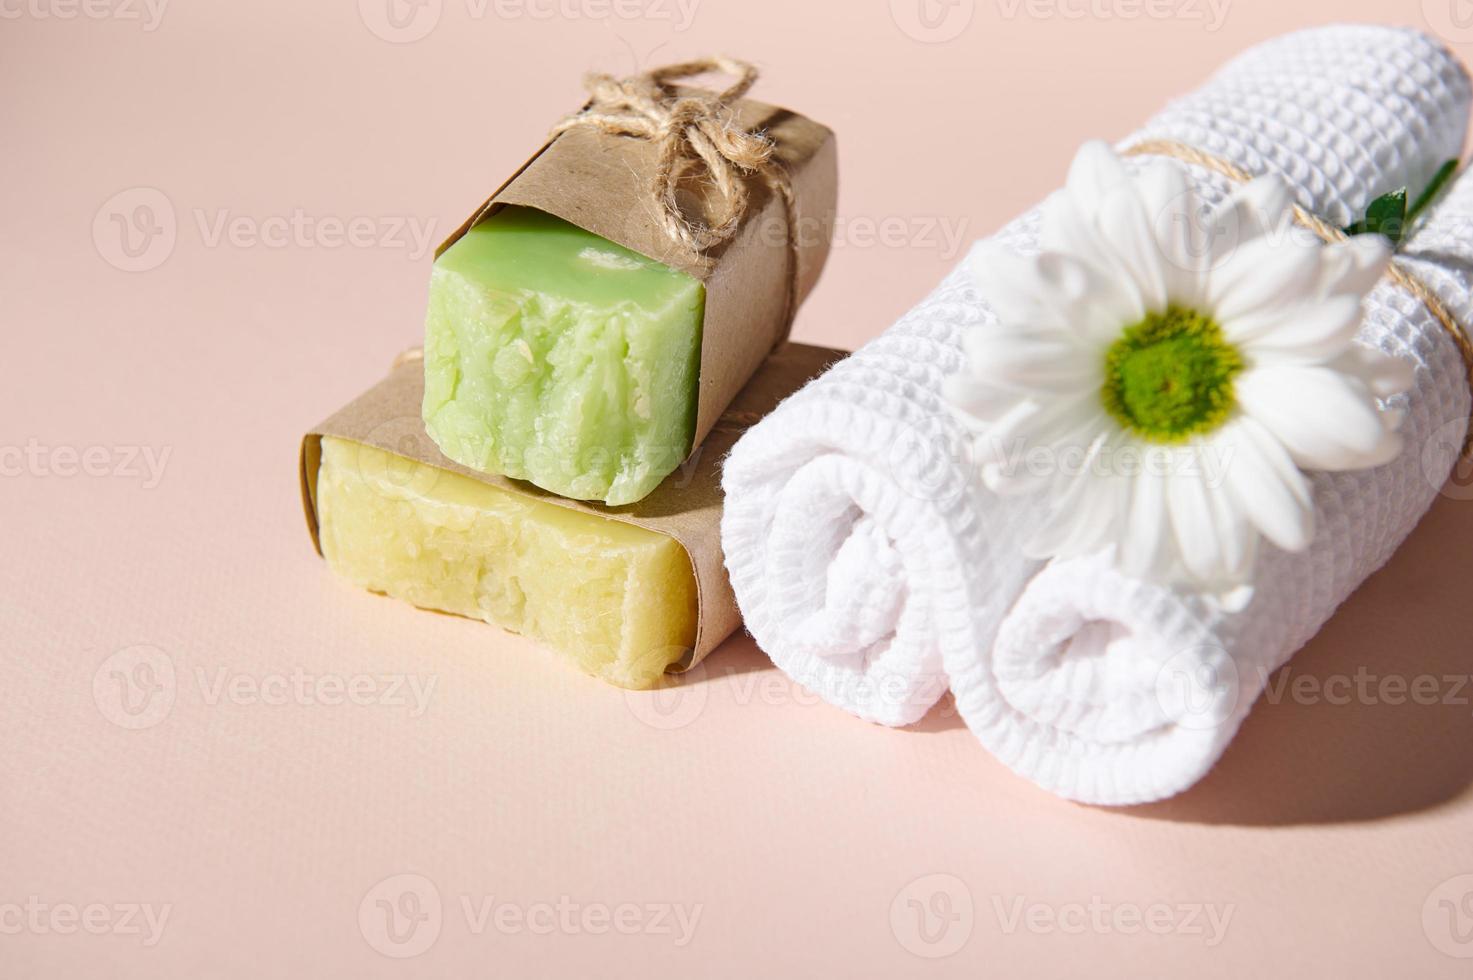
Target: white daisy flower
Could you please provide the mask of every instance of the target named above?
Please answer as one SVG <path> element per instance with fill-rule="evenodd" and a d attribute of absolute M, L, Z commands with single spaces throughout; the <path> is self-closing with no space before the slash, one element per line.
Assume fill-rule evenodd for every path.
<path fill-rule="evenodd" d="M 1283 181 L 1267 176 L 1243 185 L 1208 213 L 1176 165 L 1156 160 L 1133 177 L 1106 143 L 1082 146 L 1064 188 L 1043 205 L 1040 253 L 1028 258 L 984 242 L 968 260 L 999 322 L 975 329 L 964 340 L 969 365 L 948 381 L 947 398 L 972 432 L 985 483 L 997 492 L 1045 492 L 1052 500 L 1044 525 L 1027 548 L 1036 557 L 1083 555 L 1113 546 L 1118 564 L 1129 574 L 1245 600 L 1260 536 L 1288 552 L 1305 549 L 1314 533 L 1311 494 L 1304 470 L 1350 470 L 1381 465 L 1400 452 L 1399 416 L 1377 403 L 1410 387 L 1410 366 L 1352 342 L 1362 318 L 1362 300 L 1385 272 L 1391 250 L 1383 237 L 1365 234 L 1331 246 L 1292 224 L 1292 202 Z"/>

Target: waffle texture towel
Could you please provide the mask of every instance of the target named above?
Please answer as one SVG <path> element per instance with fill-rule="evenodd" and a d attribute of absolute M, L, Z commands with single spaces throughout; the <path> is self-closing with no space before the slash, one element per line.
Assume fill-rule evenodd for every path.
<path fill-rule="evenodd" d="M 985 745 L 1013 769 L 1059 795 L 1091 803 L 1128 804 L 1164 798 L 1196 783 L 1219 757 L 1273 671 L 1315 634 L 1349 593 L 1387 560 L 1433 501 L 1461 446 L 1470 402 L 1465 366 L 1454 344 L 1423 303 L 1384 279 L 1367 300 L 1360 342 L 1403 358 L 1416 366 L 1414 387 L 1394 404 L 1405 412 L 1406 449 L 1396 461 L 1369 471 L 1312 474 L 1317 530 L 1309 550 L 1292 555 L 1268 547 L 1259 564 L 1253 603 L 1235 614 L 1212 602 L 1123 577 L 1103 557 L 1052 561 L 1026 588 L 1000 628 L 990 655 L 960 655 L 945 662 L 960 712 Z M 1275 171 L 1289 179 L 1301 203 L 1341 225 L 1376 194 L 1405 185 L 1418 190 L 1441 161 L 1460 155 L 1469 107 L 1469 82 L 1453 57 L 1415 33 L 1373 28 L 1319 30 L 1285 37 L 1257 48 L 1229 66 L 1198 94 L 1169 108 L 1143 134 L 1198 146 L 1256 173 Z M 1460 178 L 1403 249 L 1402 259 L 1466 325 L 1473 310 L 1473 176 Z M 1192 176 L 1209 200 L 1218 200 L 1227 186 L 1195 170 Z"/>
<path fill-rule="evenodd" d="M 1229 613 L 1214 604 L 1123 577 L 1101 558 L 1053 561 L 1032 580 L 1002 625 L 990 660 L 956 672 L 957 701 L 973 730 L 1009 766 L 1056 793 L 1090 803 L 1127 804 L 1160 799 L 1185 789 L 1203 776 L 1222 753 L 1272 673 L 1317 632 L 1341 602 L 1390 557 L 1431 503 L 1459 451 L 1469 409 L 1468 385 L 1460 355 L 1422 304 L 1385 282 L 1371 295 L 1360 340 L 1414 362 L 1416 385 L 1404 398 L 1406 448 L 1400 458 L 1376 470 L 1312 475 L 1317 531 L 1309 550 L 1292 555 L 1270 549 L 1259 567 L 1254 602 L 1241 612 Z M 1473 175 L 1464 175 L 1405 248 L 1406 263 L 1464 324 L 1473 311 Z"/>
<path fill-rule="evenodd" d="M 1040 501 L 989 496 L 969 463 L 965 437 L 940 398 L 941 380 L 962 366 L 961 335 L 993 318 L 962 265 L 895 325 L 794 396 L 740 440 L 726 463 L 723 541 L 732 582 L 750 632 L 779 667 L 833 704 L 869 720 L 899 726 L 919 719 L 950 683 L 972 729 L 1016 768 L 1035 778 L 1053 766 L 1039 742 L 1074 737 L 1067 720 L 1029 714 L 1029 702 L 1012 703 L 994 673 L 993 646 L 1003 617 L 1040 566 L 1022 557 L 1020 544 L 1038 524 Z M 1340 225 L 1380 191 L 1424 185 L 1440 162 L 1459 153 L 1468 107 L 1468 83 L 1454 58 L 1417 32 L 1375 27 L 1335 27 L 1297 33 L 1260 45 L 1231 62 L 1198 92 L 1175 103 L 1122 146 L 1148 139 L 1176 139 L 1233 161 L 1253 172 L 1282 173 L 1302 203 Z M 1007 225 L 993 240 L 1025 254 L 1037 248 L 1037 210 Z M 1230 189 L 1225 179 L 1188 167 L 1198 193 L 1215 202 Z M 1416 317 L 1410 298 L 1382 288 L 1377 302 Z M 1444 420 L 1466 405 L 1466 393 L 1448 389 L 1438 410 Z M 1457 357 L 1452 345 L 1428 333 L 1426 358 Z M 1081 705 L 1100 694 L 1079 675 Z M 1045 781 L 1054 790 L 1086 798 L 1057 779 Z M 1060 752 L 1090 755 L 1084 744 Z"/>

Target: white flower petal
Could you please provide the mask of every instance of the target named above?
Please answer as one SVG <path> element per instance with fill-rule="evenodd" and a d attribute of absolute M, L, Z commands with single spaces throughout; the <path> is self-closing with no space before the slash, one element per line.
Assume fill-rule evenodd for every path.
<path fill-rule="evenodd" d="M 1190 210 L 1187 203 L 1196 201 L 1180 164 L 1162 159 L 1156 159 L 1145 164 L 1134 180 L 1144 209 L 1153 218 L 1182 214 Z M 1158 232 L 1164 229 L 1170 230 L 1174 235 L 1183 231 L 1180 222 L 1157 223 L 1153 219 L 1152 228 Z"/>
<path fill-rule="evenodd" d="M 1382 464 L 1400 452 L 1400 438 L 1385 425 L 1370 390 L 1359 380 L 1322 367 L 1274 366 L 1248 370 L 1235 381 L 1235 389 L 1242 409 L 1270 431 L 1283 444 L 1297 465 L 1309 469 L 1334 471 L 1363 468 Z"/>
<path fill-rule="evenodd" d="M 1254 313 L 1220 321 L 1224 336 L 1231 342 L 1240 346 L 1252 360 L 1269 355 L 1316 361 L 1328 360 L 1341 354 L 1350 346 L 1363 319 L 1361 300 L 1357 295 L 1341 294 L 1317 301 L 1288 306 L 1263 308 Z"/>
<path fill-rule="evenodd" d="M 1115 270 L 1115 260 L 1102 249 L 1096 235 L 1094 221 L 1098 202 L 1088 202 L 1087 206 L 1078 202 L 1068 190 L 1059 190 L 1048 195 L 1040 206 L 1039 247 L 1041 251 L 1069 254 L 1104 271 Z"/>
<path fill-rule="evenodd" d="M 1011 493 L 1036 487 L 1040 478 L 1052 479 L 1057 476 L 1059 458 L 1066 450 L 1073 449 L 1078 455 L 1087 452 L 1094 438 L 1105 429 L 1106 421 L 1096 407 L 1096 398 L 1091 394 L 1067 400 L 1053 400 L 1043 404 L 1027 399 L 1005 414 L 993 425 L 979 432 L 974 439 L 974 452 L 983 469 L 983 476 L 989 487 L 999 493 Z M 1029 450 L 1042 446 L 1050 451 L 1051 470 L 1043 475 L 1032 472 L 1027 463 Z"/>
<path fill-rule="evenodd" d="M 1359 298 L 1369 293 L 1385 274 L 1392 255 L 1390 243 L 1380 235 L 1356 235 L 1342 242 L 1326 246 L 1322 260 L 1321 290 L 1326 294 L 1348 294 Z"/>
<path fill-rule="evenodd" d="M 1242 244 L 1228 257 L 1209 272 L 1206 285 L 1206 300 L 1211 313 L 1222 323 L 1268 309 L 1294 304 L 1315 297 L 1318 284 L 1320 246 L 1264 237 Z"/>
<path fill-rule="evenodd" d="M 1081 556 L 1095 552 L 1109 544 L 1118 532 L 1120 522 L 1124 517 L 1126 481 L 1115 476 L 1092 481 L 1089 493 L 1084 498 L 1083 516 L 1076 525 L 1075 532 L 1060 546 L 1059 554 L 1065 556 Z"/>
<path fill-rule="evenodd" d="M 1113 421 L 1099 411 L 1095 395 L 1082 396 L 1068 411 L 1062 411 L 1033 430 L 1033 439 L 1040 445 L 1047 445 L 1060 466 L 1078 467 L 1081 472 L 1088 473 L 1089 466 L 1105 447 L 1106 442 L 1119 428 Z"/>
<path fill-rule="evenodd" d="M 983 298 L 1004 326 L 1071 337 L 1092 345 L 1106 344 L 1113 340 L 1122 323 L 1134 322 L 1125 318 L 1138 306 L 1133 286 L 1117 277 L 1108 277 L 1072 255 L 1050 251 L 1025 258 L 993 243 L 978 243 L 967 260 Z"/>
<path fill-rule="evenodd" d="M 1199 475 L 1174 468 L 1166 482 L 1166 497 L 1174 536 L 1179 548 L 1181 559 L 1189 571 L 1198 579 L 1209 580 L 1215 577 L 1222 564 L 1222 554 L 1215 530 L 1212 511 L 1207 499 L 1205 488 Z"/>
<path fill-rule="evenodd" d="M 1066 189 L 1074 198 L 1088 206 L 1089 202 L 1097 202 L 1113 189 L 1130 181 L 1130 175 L 1121 159 L 1107 143 L 1101 140 L 1091 140 L 1082 144 L 1071 164 L 1066 180 Z"/>
<path fill-rule="evenodd" d="M 1127 184 L 1111 190 L 1101 203 L 1097 221 L 1097 229 L 1101 238 L 1113 252 L 1137 288 L 1141 302 L 1146 310 L 1163 310 L 1167 303 L 1167 284 L 1163 258 L 1152 224 L 1152 216 L 1148 215 L 1135 185 Z"/>
<path fill-rule="evenodd" d="M 1353 343 L 1328 366 L 1341 373 L 1359 378 L 1376 397 L 1386 399 L 1410 390 L 1414 382 L 1415 366 L 1409 362 L 1361 344 Z"/>
<path fill-rule="evenodd" d="M 1131 482 L 1129 507 L 1120 550 L 1121 567 L 1129 575 L 1140 578 L 1157 579 L 1162 578 L 1168 564 L 1164 530 L 1168 524 L 1165 496 L 1165 477 L 1144 466 Z"/>
<path fill-rule="evenodd" d="M 1072 339 L 1060 334 L 980 327 L 964 335 L 963 342 L 971 375 L 979 383 L 1016 391 L 1035 391 L 1041 389 L 1072 395 L 1082 387 L 1101 384 L 1102 370 L 1100 358 L 1090 356 Z"/>
<path fill-rule="evenodd" d="M 1018 471 L 1007 463 L 997 462 L 988 462 L 980 466 L 980 475 L 985 486 L 994 493 L 1000 496 L 1014 496 L 1049 492 L 1052 482 L 1051 478 L 1036 476 L 1025 471 Z"/>
<path fill-rule="evenodd" d="M 1114 476 L 1097 477 L 1086 473 L 1074 478 L 1069 484 L 1067 492 L 1058 496 L 1049 518 L 1044 525 L 1025 546 L 1025 551 L 1039 557 L 1059 556 L 1070 557 L 1092 553 L 1107 544 L 1118 531 L 1119 523 L 1124 515 L 1126 481 Z"/>
<path fill-rule="evenodd" d="M 1198 304 L 1201 298 L 1203 275 L 1210 250 L 1204 243 L 1203 229 L 1197 227 L 1205 206 L 1189 186 L 1183 168 L 1172 161 L 1156 160 L 1144 167 L 1138 178 L 1140 197 L 1149 219 L 1161 257 L 1167 302 L 1190 306 Z"/>
<path fill-rule="evenodd" d="M 1232 613 L 1241 613 L 1250 605 L 1256 594 L 1256 589 L 1250 585 L 1244 584 L 1233 587 L 1213 597 L 1225 612 Z"/>
<path fill-rule="evenodd" d="M 1124 309 L 1110 309 L 1117 324 L 1136 322 L 1144 315 L 1146 308 L 1141 302 L 1128 269 L 1100 234 L 1099 216 L 1104 201 L 1117 188 L 1132 188 L 1132 179 L 1122 160 L 1103 141 L 1090 141 L 1081 146 L 1071 165 L 1064 189 L 1045 200 L 1042 210 L 1040 244 L 1044 250 L 1071 254 L 1092 267 L 1127 300 Z"/>
<path fill-rule="evenodd" d="M 1006 456 L 1006 443 L 1018 441 L 1017 432 L 1044 409 L 1034 400 L 1025 398 L 1018 401 L 995 418 L 975 427 L 979 429 L 975 447 L 981 462 L 1002 462 Z"/>
<path fill-rule="evenodd" d="M 1309 485 L 1303 474 L 1295 467 L 1288 454 L 1260 424 L 1250 418 L 1241 416 L 1228 422 L 1213 441 L 1225 451 L 1225 489 L 1255 527 L 1269 540 L 1286 551 L 1297 552 L 1306 548 L 1313 535 L 1313 512 Z"/>
<path fill-rule="evenodd" d="M 977 243 L 968 255 L 966 262 L 985 301 L 1003 324 L 1057 329 L 1061 326 L 1052 315 L 1052 304 L 1027 287 L 1035 282 L 1032 259 L 1017 254 L 991 240 Z"/>
<path fill-rule="evenodd" d="M 1145 314 L 1138 288 L 1125 267 L 1103 242 L 1096 228 L 1093 208 L 1087 210 L 1079 207 L 1067 192 L 1058 192 L 1044 202 L 1040 227 L 1040 245 L 1044 254 L 1070 256 L 1088 270 L 1092 292 L 1086 305 L 1073 307 L 1074 311 L 1083 315 L 1076 321 L 1088 333 L 1107 342 L 1121 325 L 1139 321 Z"/>
<path fill-rule="evenodd" d="M 1222 449 L 1208 440 L 1199 449 L 1199 469 L 1202 474 L 1204 491 L 1213 516 L 1213 523 L 1217 532 L 1223 565 L 1219 570 L 1220 585 L 1236 585 L 1247 581 L 1254 561 L 1256 533 L 1250 526 L 1246 515 L 1223 484 L 1222 475 L 1212 476 L 1208 469 L 1213 457 L 1221 453 Z"/>
<path fill-rule="evenodd" d="M 1040 411 L 1026 418 L 1015 427 L 1012 434 L 1018 439 L 1030 446 L 1054 447 L 1055 441 L 1085 426 L 1099 427 L 1099 413 L 1095 405 L 1096 397 L 1092 392 L 1067 399 L 1054 399 L 1044 405 Z"/>
<path fill-rule="evenodd" d="M 1054 445 L 1051 459 L 1054 466 L 1049 513 L 1042 526 L 1024 547 L 1029 553 L 1044 557 L 1056 555 L 1072 541 L 1086 539 L 1103 542 L 1113 529 L 1109 520 L 1111 509 L 1098 510 L 1094 507 L 1108 479 L 1102 481 L 1092 470 L 1097 459 L 1121 437 L 1105 420 L 1095 418 Z"/>
<path fill-rule="evenodd" d="M 991 426 L 1009 410 L 1017 406 L 1019 399 L 1019 392 L 979 381 L 965 370 L 961 373 L 944 378 L 942 384 L 943 398 L 967 428 L 977 428 Z"/>
<path fill-rule="evenodd" d="M 1246 244 L 1262 237 L 1281 239 L 1290 233 L 1293 202 L 1288 188 L 1280 178 L 1265 176 L 1235 187 L 1212 213 L 1209 232 L 1213 266 L 1220 264 Z"/>

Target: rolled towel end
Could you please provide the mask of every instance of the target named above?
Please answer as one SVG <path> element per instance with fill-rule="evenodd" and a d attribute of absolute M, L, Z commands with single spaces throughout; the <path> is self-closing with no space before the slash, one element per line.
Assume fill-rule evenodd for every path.
<path fill-rule="evenodd" d="M 732 584 L 749 631 L 778 667 L 825 700 L 864 719 L 893 727 L 918 722 L 947 689 L 941 648 L 948 642 L 976 646 L 968 570 L 954 527 L 964 499 L 960 472 L 946 471 L 955 486 L 919 495 L 904 477 L 910 468 L 896 464 L 897 446 L 936 443 L 913 438 L 917 428 L 934 420 L 913 418 L 915 408 L 877 382 L 862 400 L 847 400 L 848 384 L 831 380 L 799 394 L 747 433 L 725 462 L 723 544 Z"/>
<path fill-rule="evenodd" d="M 1265 683 L 1267 671 L 1236 661 L 1216 636 L 1226 610 L 1212 599 L 1183 603 L 1167 589 L 1119 575 L 1100 557 L 1052 564 L 1030 582 L 999 631 L 992 658 L 952 667 L 952 684 L 960 710 L 975 733 L 1006 765 L 1050 791 L 1081 803 L 1127 805 L 1162 799 L 1192 786 L 1218 760 Z"/>

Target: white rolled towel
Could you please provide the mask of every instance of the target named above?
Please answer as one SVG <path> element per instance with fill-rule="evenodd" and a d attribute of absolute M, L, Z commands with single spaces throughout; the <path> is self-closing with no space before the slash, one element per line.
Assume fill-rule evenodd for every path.
<path fill-rule="evenodd" d="M 725 464 L 723 542 L 732 583 L 748 629 L 778 667 L 826 700 L 865 719 L 896 726 L 917 721 L 951 683 L 985 733 L 1002 734 L 990 721 L 1006 705 L 990 676 L 992 646 L 1002 617 L 1040 565 L 1022 556 L 1021 545 L 1043 517 L 1039 499 L 989 497 L 967 455 L 968 440 L 941 397 L 942 379 L 962 368 L 962 334 L 993 319 L 963 263 L 934 292 L 881 335 L 795 395 L 740 440 Z M 1456 61 L 1441 47 L 1417 32 L 1373 27 L 1333 27 L 1297 33 L 1261 45 L 1232 62 L 1200 91 L 1177 102 L 1127 144 L 1148 138 L 1175 139 L 1231 160 L 1253 172 L 1280 172 L 1290 180 L 1302 204 L 1340 224 L 1379 190 L 1425 184 L 1440 161 L 1457 153 L 1468 106 L 1468 84 Z M 1037 210 L 1010 223 L 992 241 L 1024 253 L 1037 249 Z M 1228 189 L 1221 177 L 1193 171 L 1193 182 L 1206 200 L 1219 200 Z"/>
<path fill-rule="evenodd" d="M 949 665 L 959 710 L 978 737 L 1007 765 L 1055 793 L 1085 802 L 1120 806 L 1166 798 L 1194 784 L 1215 764 L 1272 674 L 1315 634 L 1356 587 L 1387 560 L 1429 507 L 1461 448 L 1470 406 L 1468 379 L 1461 354 L 1423 303 L 1385 281 L 1367 298 L 1367 316 L 1359 340 L 1415 364 L 1414 387 L 1395 403 L 1404 410 L 1402 455 L 1372 470 L 1311 474 L 1317 531 L 1309 549 L 1293 555 L 1271 548 L 1259 562 L 1253 602 L 1240 611 L 1229 611 L 1214 602 L 1126 577 L 1104 556 L 1053 561 L 1032 580 L 1002 623 L 991 656 Z M 1473 174 L 1461 177 L 1402 251 L 1405 267 L 1435 291 L 1446 308 L 1465 325 L 1473 318 Z"/>
<path fill-rule="evenodd" d="M 941 661 L 946 650 L 973 652 L 990 645 L 996 622 L 1038 563 L 1022 560 L 1002 512 L 1028 510 L 1028 501 L 1009 501 L 983 513 L 972 506 L 979 487 L 962 449 L 962 435 L 939 395 L 942 379 L 961 366 L 960 333 L 985 315 L 968 274 L 960 268 L 890 329 L 793 396 L 740 439 L 725 463 L 722 535 L 727 567 L 747 628 L 780 669 L 828 701 L 866 720 L 900 726 L 917 721 L 947 688 Z"/>
<path fill-rule="evenodd" d="M 960 712 L 981 741 L 1007 765 L 1052 792 L 1083 802 L 1121 806 L 1166 798 L 1196 783 L 1220 757 L 1272 673 L 1312 637 L 1356 587 L 1387 560 L 1429 507 L 1461 448 L 1470 406 L 1468 370 L 1454 342 L 1424 303 L 1386 279 L 1368 296 L 1358 341 L 1415 365 L 1413 386 L 1391 403 L 1404 412 L 1402 455 L 1375 469 L 1311 473 L 1316 532 L 1309 548 L 1295 555 L 1267 547 L 1255 572 L 1253 602 L 1236 612 L 1215 601 L 1124 576 L 1106 555 L 1052 561 L 1030 582 L 1002 623 L 990 654 L 958 656 L 945 663 Z M 1287 155 L 1262 159 L 1218 123 L 1228 106 L 1249 102 L 1229 73 L 1208 85 L 1221 109 L 1194 134 L 1193 112 L 1180 103 L 1157 119 L 1146 132 L 1200 147 L 1259 173 L 1273 170 L 1287 176 L 1301 202 L 1340 225 L 1351 217 L 1345 208 L 1404 184 L 1419 190 L 1433 166 L 1461 152 L 1469 106 L 1468 81 L 1449 54 L 1409 33 L 1366 49 L 1364 57 L 1325 57 L 1321 70 L 1278 75 L 1266 54 L 1296 49 L 1303 34 L 1285 38 L 1246 57 L 1260 65 L 1257 110 L 1294 123 L 1294 139 L 1267 127 Z M 1458 179 L 1401 249 L 1402 266 L 1428 286 L 1463 325 L 1473 317 L 1473 175 Z M 1305 82 L 1305 97 L 1275 110 L 1270 88 L 1274 77 Z M 1399 120 L 1408 132 L 1387 136 L 1386 118 Z M 1198 172 L 1198 187 L 1214 186 Z M 1308 34 L 1331 39 L 1340 31 Z"/>

